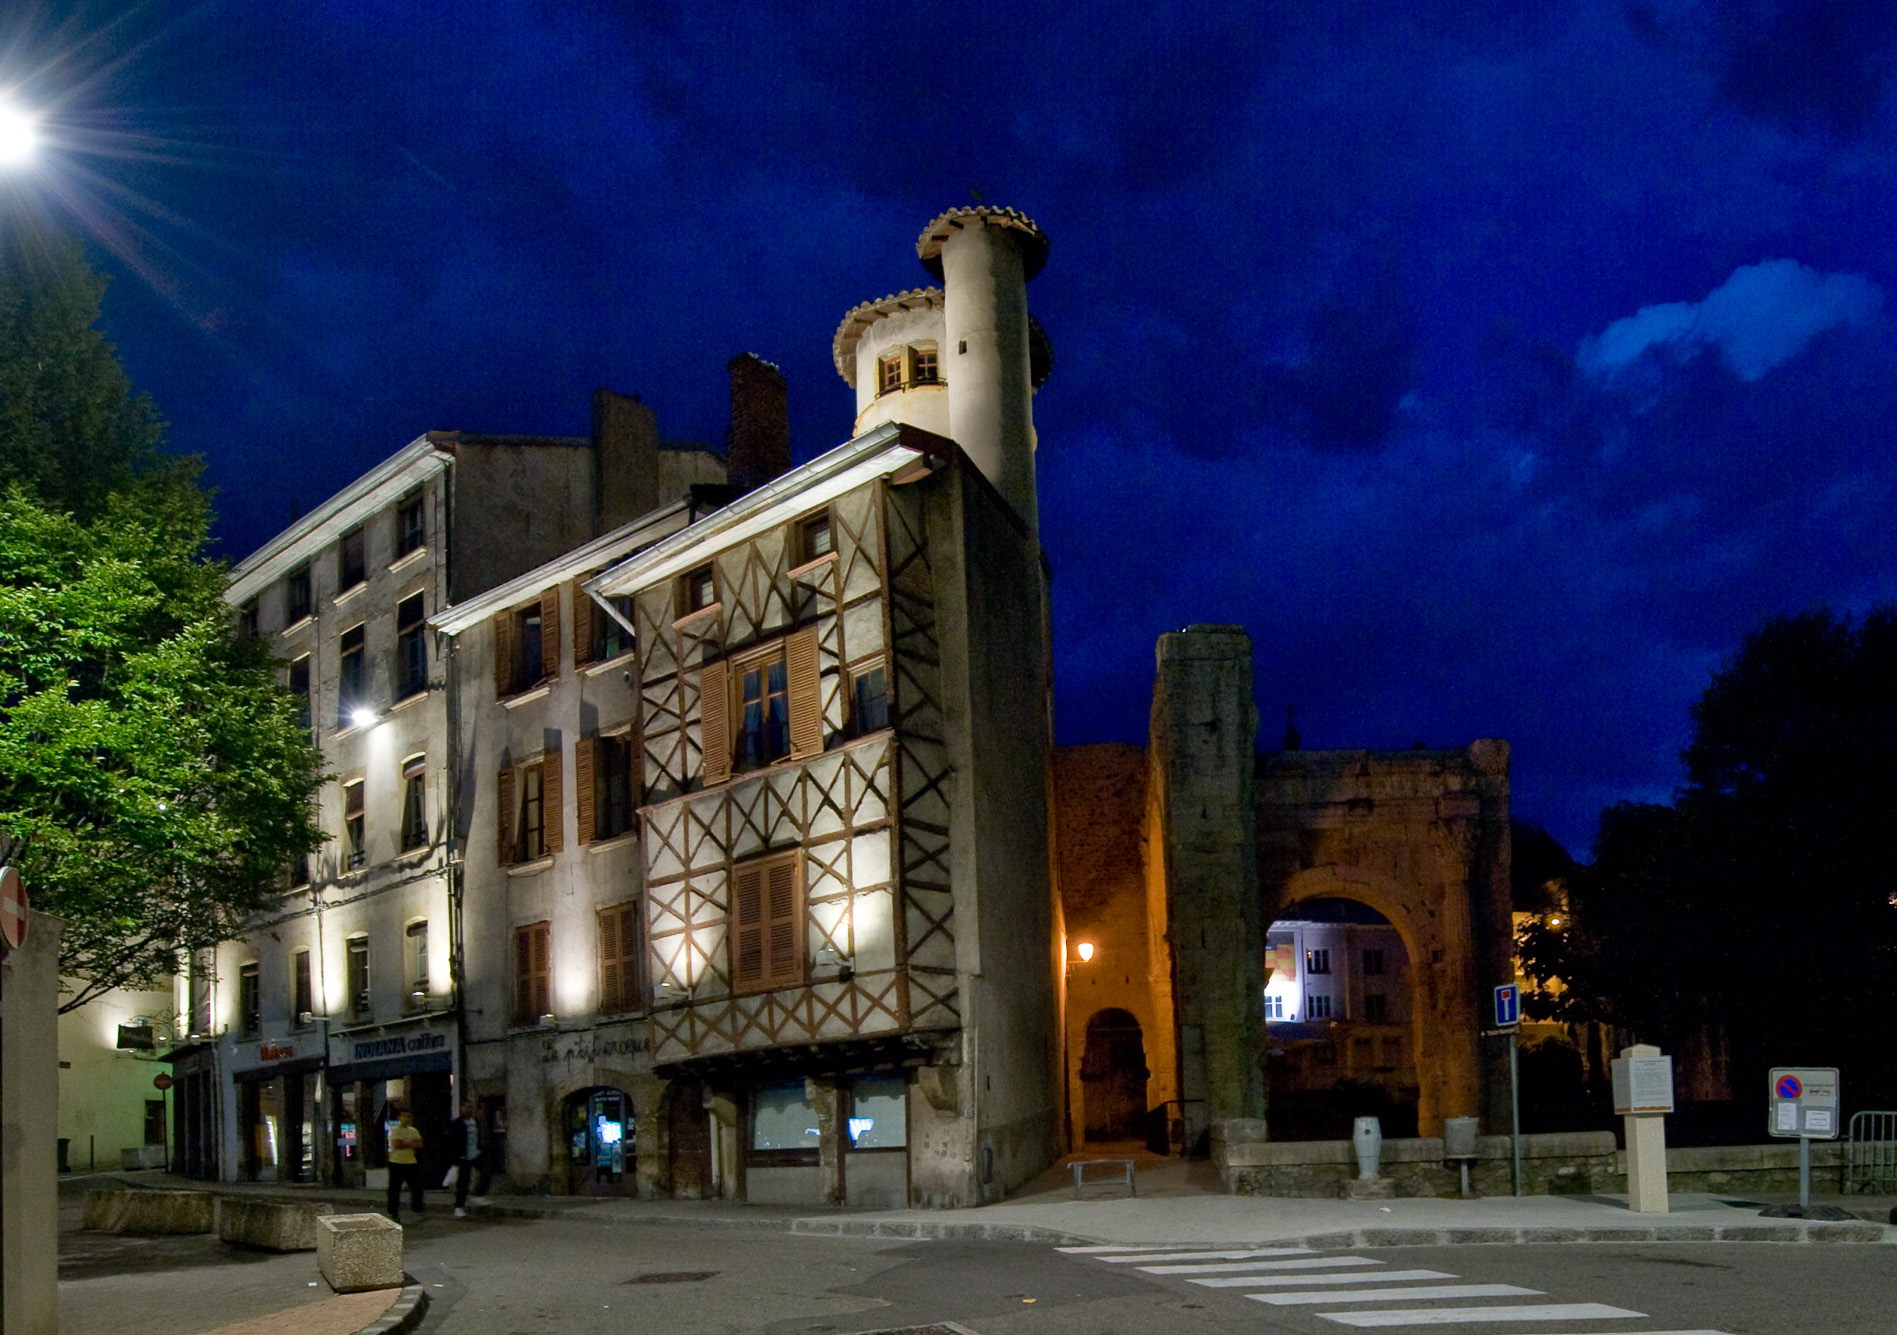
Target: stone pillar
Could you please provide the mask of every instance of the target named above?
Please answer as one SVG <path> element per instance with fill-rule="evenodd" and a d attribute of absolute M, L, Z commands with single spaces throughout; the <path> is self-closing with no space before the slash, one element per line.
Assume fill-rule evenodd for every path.
<path fill-rule="evenodd" d="M 58 1047 L 58 944 L 65 922 L 49 915 L 34 914 L 26 942 L 0 965 L 0 1287 L 0 1329 L 8 1335 L 58 1335 L 57 1298 L 58 1273 L 57 1130 Z"/>
<path fill-rule="evenodd" d="M 1240 626 L 1193 626 L 1160 636 L 1151 724 L 1151 751 L 1161 834 L 1179 1064 L 1189 1143 L 1195 1144 L 1216 1123 L 1229 1119 L 1260 1119 L 1265 1114 L 1262 1056 L 1263 923 L 1258 874 L 1254 786 L 1257 717 L 1252 688 L 1251 640 Z"/>
<path fill-rule="evenodd" d="M 1668 1178 L 1664 1114 L 1625 1114 L 1623 1121 L 1627 1159 L 1628 1207 L 1632 1213 L 1669 1213 Z M 1638 1044 L 1622 1049 L 1621 1057 L 1625 1059 L 1660 1057 L 1661 1050 L 1653 1045 Z"/>
<path fill-rule="evenodd" d="M 819 1135 L 819 1169 L 824 1203 L 834 1205 L 844 1204 L 846 1197 L 844 1155 L 848 1144 L 846 1110 L 843 1105 L 845 1094 L 834 1077 L 808 1077 L 805 1082 L 806 1096 L 815 1108 Z"/>
<path fill-rule="evenodd" d="M 985 223 L 979 211 L 970 210 L 939 248 L 944 285 L 945 346 L 940 350 L 941 372 L 948 389 L 950 430 L 955 440 L 1033 532 L 1038 531 L 1028 316 L 1022 234 L 1012 227 Z"/>

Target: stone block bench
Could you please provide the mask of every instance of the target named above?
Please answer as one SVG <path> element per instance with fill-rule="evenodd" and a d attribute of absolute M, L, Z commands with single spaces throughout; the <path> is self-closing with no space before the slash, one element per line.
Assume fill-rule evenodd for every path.
<path fill-rule="evenodd" d="M 303 1204 L 220 1196 L 216 1203 L 216 1230 L 221 1240 L 233 1244 L 278 1252 L 309 1251 L 318 1249 L 317 1219 L 334 1213 L 334 1206 L 321 1203 Z"/>
<path fill-rule="evenodd" d="M 209 1191 L 148 1189 L 95 1189 L 86 1192 L 83 1228 L 113 1234 L 146 1235 L 206 1233 L 214 1228 L 213 1194 Z"/>
<path fill-rule="evenodd" d="M 315 1221 L 318 1270 L 333 1290 L 339 1293 L 403 1287 L 403 1229 L 381 1213 L 318 1216 Z"/>

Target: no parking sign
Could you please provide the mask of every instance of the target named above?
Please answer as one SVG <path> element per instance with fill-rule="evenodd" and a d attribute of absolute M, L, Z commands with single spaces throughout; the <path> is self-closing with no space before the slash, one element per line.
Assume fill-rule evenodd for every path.
<path fill-rule="evenodd" d="M 1811 1139 L 1836 1139 L 1841 1134 L 1838 1068 L 1774 1068 L 1770 1073 L 1770 1094 L 1767 1132 L 1776 1137 Z"/>

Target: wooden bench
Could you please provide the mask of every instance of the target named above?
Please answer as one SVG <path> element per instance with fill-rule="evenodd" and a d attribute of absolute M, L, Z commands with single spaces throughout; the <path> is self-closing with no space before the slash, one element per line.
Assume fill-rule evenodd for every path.
<path fill-rule="evenodd" d="M 1075 1199 L 1081 1199 L 1083 1186 L 1123 1182 L 1132 1198 L 1137 1196 L 1135 1176 L 1135 1161 L 1131 1159 L 1096 1159 L 1092 1160 L 1075 1160 L 1070 1165 L 1073 1174 Z M 1088 1177 L 1086 1172 L 1088 1168 L 1102 1165 L 1115 1167 L 1120 1171 L 1116 1177 Z"/>

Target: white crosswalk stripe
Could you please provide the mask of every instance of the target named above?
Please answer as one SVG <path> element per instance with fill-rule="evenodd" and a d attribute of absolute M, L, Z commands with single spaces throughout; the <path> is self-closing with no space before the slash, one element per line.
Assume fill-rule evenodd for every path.
<path fill-rule="evenodd" d="M 1337 1302 L 1384 1301 L 1402 1299 L 1450 1299 L 1484 1297 L 1544 1296 L 1544 1291 L 1507 1284 L 1463 1284 L 1383 1290 L 1338 1290 L 1244 1295 L 1252 1300 L 1273 1305 L 1316 1305 Z"/>
<path fill-rule="evenodd" d="M 1195 1279 L 1188 1282 L 1208 1287 L 1287 1287 L 1300 1284 L 1307 1285 L 1317 1280 L 1327 1284 L 1372 1284 L 1456 1279 L 1454 1274 L 1424 1269 L 1413 1269 L 1318 1275 L 1273 1275 Z"/>
<path fill-rule="evenodd" d="M 1098 1255 L 1112 1253 L 1145 1253 L 1174 1251 L 1178 1249 L 1179 1244 L 1170 1244 L 1158 1246 L 1130 1246 L 1115 1244 L 1096 1244 L 1058 1247 L 1054 1250 L 1061 1253 L 1079 1255 Z"/>
<path fill-rule="evenodd" d="M 1140 1271 L 1150 1273 L 1217 1274 L 1234 1276 L 1218 1282 L 1218 1286 L 1241 1285 L 1246 1282 L 1243 1275 L 1258 1272 L 1276 1273 L 1280 1271 L 1359 1267 L 1383 1265 L 1382 1261 L 1356 1256 L 1314 1257 L 1267 1261 L 1229 1262 L 1175 1266 L 1139 1266 Z M 1311 1281 L 1316 1282 L 1323 1277 L 1311 1276 Z"/>
<path fill-rule="evenodd" d="M 1092 1258 L 1108 1264 L 1142 1264 L 1152 1262 L 1180 1262 L 1246 1259 L 1250 1258 L 1312 1254 L 1313 1249 L 1295 1247 L 1265 1248 L 1168 1252 L 1157 1254 L 1125 1255 L 1102 1255 Z"/>
<path fill-rule="evenodd" d="M 1383 1328 L 1416 1325 L 1444 1325 L 1530 1321 L 1585 1321 L 1644 1317 L 1643 1313 L 1596 1303 L 1503 1306 L 1472 1308 L 1402 1309 L 1318 1314 L 1325 1319 L 1358 1328 Z M 1678 1332 L 1671 1335 L 1725 1335 L 1721 1332 Z M 1670 1335 L 1665 1332 L 1654 1332 L 1650 1335 Z"/>

